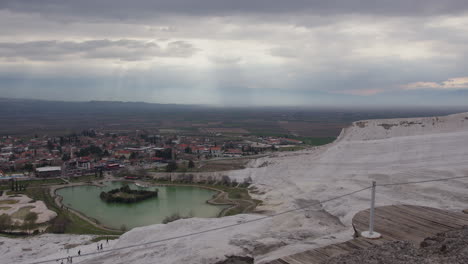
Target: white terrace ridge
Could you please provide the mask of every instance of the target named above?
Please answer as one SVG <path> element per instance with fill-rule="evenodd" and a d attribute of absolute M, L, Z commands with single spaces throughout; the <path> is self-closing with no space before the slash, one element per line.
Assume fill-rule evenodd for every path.
<path fill-rule="evenodd" d="M 468 175 L 468 112 L 443 117 L 376 120 L 357 122 L 343 131 L 338 140 L 329 145 L 299 152 L 282 153 L 272 157 L 261 158 L 253 162 L 250 167 L 243 170 L 229 172 L 229 176 L 240 180 L 251 176 L 256 189 L 254 197 L 263 200 L 264 204 L 258 208 L 262 213 L 278 212 L 303 206 L 366 187 L 374 180 L 379 184 L 408 181 L 424 180 Z M 253 223 L 162 243 L 92 256 L 82 262 L 91 264 L 144 263 L 215 263 L 231 255 L 254 256 L 257 264 L 283 256 L 333 243 L 349 240 L 353 233 L 351 220 L 356 213 L 369 207 L 370 193 L 366 191 L 295 213 L 287 214 Z M 382 187 L 377 188 L 376 206 L 380 206 L 405 203 L 457 211 L 467 208 L 468 200 L 466 194 L 468 180 L 458 179 L 452 181 Z M 121 247 L 204 230 L 257 218 L 262 215 L 249 214 L 213 219 L 184 219 L 165 225 L 154 225 L 132 229 L 109 247 Z M 85 240 L 83 236 L 45 235 L 24 240 L 0 239 L 1 263 L 27 263 L 59 257 L 66 254 L 63 246 L 69 238 L 72 244 Z M 26 246 L 32 250 L 21 251 L 12 249 Z M 86 246 L 78 246 L 75 251 L 79 248 L 86 250 Z"/>

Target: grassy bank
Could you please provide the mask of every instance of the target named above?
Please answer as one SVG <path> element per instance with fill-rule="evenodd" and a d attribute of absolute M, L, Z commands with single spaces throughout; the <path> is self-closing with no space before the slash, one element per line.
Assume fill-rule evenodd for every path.
<path fill-rule="evenodd" d="M 53 197 L 50 192 L 50 186 L 59 184 L 64 186 L 68 185 L 63 181 L 59 179 L 43 179 L 45 180 L 28 181 L 28 187 L 25 191 L 17 192 L 8 191 L 9 194 L 17 193 L 26 195 L 32 199 L 43 201 L 49 209 L 57 213 L 57 217 L 50 222 L 50 225 L 46 232 L 50 232 L 72 234 L 86 234 L 99 235 L 102 239 L 113 238 L 122 234 L 122 232 L 103 229 L 92 224 L 81 217 L 70 211 L 57 205 Z M 210 184 L 175 182 L 155 180 L 150 181 L 155 184 L 186 185 L 190 185 L 219 191 L 222 195 L 217 195 L 211 200 L 213 204 L 225 204 L 231 206 L 223 210 L 221 216 L 226 216 L 251 212 L 261 201 L 253 199 L 249 194 L 247 188 L 243 187 L 235 187 L 227 185 L 223 185 L 218 183 L 214 184 Z M 87 182 L 96 179 L 93 175 L 76 178 L 75 181 Z"/>
<path fill-rule="evenodd" d="M 122 232 L 104 230 L 93 225 L 71 212 L 58 207 L 55 202 L 53 197 L 50 194 L 48 187 L 39 187 L 35 188 L 29 188 L 23 193 L 35 200 L 40 200 L 44 202 L 49 209 L 57 213 L 57 218 L 55 219 L 60 219 L 61 223 L 63 223 L 63 233 L 74 234 L 84 234 L 107 235 L 120 235 Z"/>
<path fill-rule="evenodd" d="M 292 139 L 294 139 L 302 141 L 307 145 L 318 146 L 327 144 L 332 143 L 335 139 L 336 141 L 336 137 L 292 137 Z"/>

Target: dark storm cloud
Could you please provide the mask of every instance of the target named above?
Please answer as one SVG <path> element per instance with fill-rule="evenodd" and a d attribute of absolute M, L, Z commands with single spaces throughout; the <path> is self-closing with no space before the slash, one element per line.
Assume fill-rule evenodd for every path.
<path fill-rule="evenodd" d="M 125 40 L 93 40 L 80 42 L 64 41 L 40 41 L 22 42 L 18 43 L 14 42 L 0 42 L 0 58 L 21 58 L 34 61 L 47 61 L 62 60 L 70 57 L 77 58 L 116 59 L 126 61 L 130 61 L 150 59 L 153 57 L 188 57 L 194 54 L 197 49 L 190 43 L 183 41 L 178 41 L 170 42 L 164 49 L 154 42 L 123 39 Z"/>
<path fill-rule="evenodd" d="M 71 15 L 69 16 L 121 19 L 136 19 L 160 15 L 162 14 L 203 15 L 215 16 L 220 15 L 255 13 L 273 13 L 306 12 L 313 15 L 368 14 L 392 15 L 429 15 L 450 14 L 468 11 L 468 1 L 464 0 L 384 0 L 380 1 L 370 0 L 298 0 L 294 1 L 274 0 L 243 0 L 231 1 L 209 0 L 136 0 L 132 1 L 124 0 L 85 0 L 75 1 L 53 0 L 1 0 L 0 8 L 12 10 L 14 12 L 35 12 L 45 14 Z"/>

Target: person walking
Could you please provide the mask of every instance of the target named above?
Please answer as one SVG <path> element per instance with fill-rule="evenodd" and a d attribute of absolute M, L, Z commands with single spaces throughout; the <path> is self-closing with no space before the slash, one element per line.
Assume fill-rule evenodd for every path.
<path fill-rule="evenodd" d="M 103 250 L 103 244 L 101 242 L 100 249 L 101 250 Z"/>
<path fill-rule="evenodd" d="M 81 254 L 81 250 L 78 251 L 78 256 L 82 255 Z"/>

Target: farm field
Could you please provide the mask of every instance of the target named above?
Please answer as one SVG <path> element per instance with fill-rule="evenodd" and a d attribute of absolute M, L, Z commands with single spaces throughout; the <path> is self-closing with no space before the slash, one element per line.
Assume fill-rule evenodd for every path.
<path fill-rule="evenodd" d="M 463 111 L 457 108 L 441 110 L 437 109 L 357 109 L 286 108 L 276 107 L 250 108 L 226 108 L 190 105 L 155 104 L 136 102 L 107 102 L 101 101 L 79 102 L 47 101 L 20 99 L 0 99 L 0 122 L 5 125 L 0 127 L 0 135 L 32 135 L 37 134 L 62 135 L 92 128 L 118 133 L 132 132 L 136 130 L 154 133 L 172 134 L 203 135 L 220 133 L 224 135 L 236 135 L 247 134 L 261 136 L 280 136 L 287 135 L 299 137 L 337 137 L 342 129 L 354 121 L 377 118 L 443 115 Z"/>

